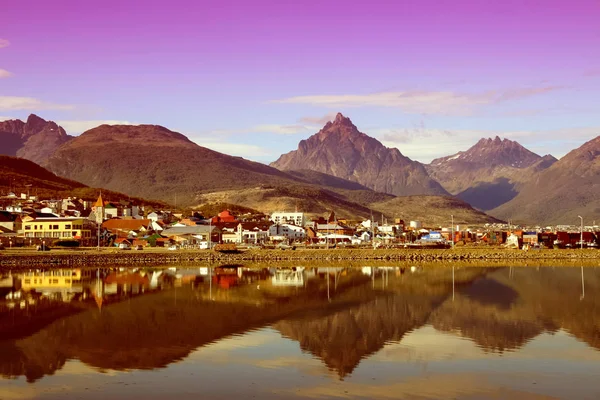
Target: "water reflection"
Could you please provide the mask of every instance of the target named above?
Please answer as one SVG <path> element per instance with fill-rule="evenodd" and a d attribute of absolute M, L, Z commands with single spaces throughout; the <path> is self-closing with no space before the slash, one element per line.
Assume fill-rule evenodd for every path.
<path fill-rule="evenodd" d="M 449 335 L 475 343 L 484 353 L 499 354 L 518 351 L 535 338 L 565 332 L 589 346 L 588 351 L 600 350 L 600 301 L 596 295 L 600 284 L 600 270 L 591 268 L 579 271 L 575 268 L 465 268 L 374 267 L 354 268 L 299 266 L 292 268 L 275 268 L 268 266 L 221 265 L 217 267 L 120 269 L 116 268 L 37 270 L 0 276 L 0 375 L 4 377 L 24 376 L 32 383 L 63 368 L 68 360 L 77 360 L 93 368 L 116 371 L 157 369 L 184 360 L 194 351 L 222 339 L 268 326 L 283 338 L 297 344 L 301 351 L 319 360 L 341 380 L 350 377 L 362 362 L 388 347 L 403 343 L 407 335 L 419 336 L 424 328 L 429 327 L 428 335 Z"/>

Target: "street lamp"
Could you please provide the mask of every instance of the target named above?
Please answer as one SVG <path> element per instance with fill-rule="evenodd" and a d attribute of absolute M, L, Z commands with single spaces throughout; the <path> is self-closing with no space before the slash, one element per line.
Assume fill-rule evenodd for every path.
<path fill-rule="evenodd" d="M 581 222 L 580 229 L 580 248 L 583 249 L 583 220 L 582 216 L 578 216 Z"/>

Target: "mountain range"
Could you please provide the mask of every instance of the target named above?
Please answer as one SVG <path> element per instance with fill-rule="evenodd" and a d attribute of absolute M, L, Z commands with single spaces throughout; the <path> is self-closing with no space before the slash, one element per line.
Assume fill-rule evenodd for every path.
<path fill-rule="evenodd" d="M 449 213 L 463 216 L 464 223 L 479 223 L 510 219 L 516 222 L 548 224 L 570 222 L 575 216 L 600 211 L 596 198 L 599 190 L 597 158 L 600 148 L 597 138 L 559 160 L 550 155 L 542 156 L 535 154 L 514 141 L 498 138 L 482 139 L 468 150 L 423 164 L 404 156 L 398 149 L 386 147 L 377 140 L 359 131 L 348 117 L 338 114 L 317 133 L 299 143 L 298 149 L 283 155 L 270 166 L 217 152 L 198 145 L 181 134 L 157 125 L 101 125 L 75 137 L 70 136 L 57 124 L 32 115 L 25 121 L 13 120 L 0 123 L 0 135 L 8 145 L 2 147 L 2 153 L 31 160 L 49 169 L 52 173 L 87 186 L 103 188 L 150 199 L 156 199 L 183 206 L 199 206 L 218 203 L 240 204 L 263 212 L 297 208 L 311 214 L 322 214 L 334 208 L 340 217 L 352 218 L 383 214 L 387 218 L 416 215 L 430 222 L 447 219 Z"/>
<path fill-rule="evenodd" d="M 514 198 L 519 192 L 523 183 L 527 181 L 538 172 L 547 168 L 557 161 L 553 156 L 549 155 L 542 157 L 530 151 L 518 143 L 507 139 L 502 140 L 497 136 L 493 138 L 482 139 L 469 149 L 446 157 L 435 159 L 426 166 L 427 170 L 434 179 L 441 183 L 446 190 L 476 207 L 483 210 L 488 211 Z"/>

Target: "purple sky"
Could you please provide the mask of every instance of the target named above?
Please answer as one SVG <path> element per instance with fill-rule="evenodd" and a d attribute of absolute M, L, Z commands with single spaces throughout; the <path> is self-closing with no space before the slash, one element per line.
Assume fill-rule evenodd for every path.
<path fill-rule="evenodd" d="M 360 130 L 420 161 L 466 149 L 482 137 L 499 135 L 517 140 L 535 152 L 560 156 L 600 133 L 600 0 L 547 1 L 372 1 L 356 4 L 346 1 L 113 1 L 41 1 L 22 0 L 0 5 L 0 118 L 24 118 L 31 112 L 59 122 L 74 135 L 105 121 L 160 124 L 188 135 L 198 143 L 227 153 L 267 162 L 296 147 L 298 141 L 317 131 L 330 114 L 340 111 L 350 117 Z"/>

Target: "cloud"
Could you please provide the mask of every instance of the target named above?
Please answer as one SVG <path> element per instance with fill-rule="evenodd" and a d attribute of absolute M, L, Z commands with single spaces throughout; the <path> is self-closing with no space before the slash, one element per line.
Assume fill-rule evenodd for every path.
<path fill-rule="evenodd" d="M 16 118 L 4 116 L 0 116 L 0 122 L 8 120 L 11 120 L 16 119 Z"/>
<path fill-rule="evenodd" d="M 404 113 L 425 114 L 456 115 L 472 115 L 479 107 L 520 99 L 553 91 L 562 88 L 558 86 L 546 86 L 542 87 L 519 88 L 504 90 L 492 90 L 476 93 L 461 93 L 449 91 L 395 91 L 364 94 L 320 95 L 299 96 L 269 101 L 271 103 L 298 104 L 305 104 L 333 108 L 368 107 L 379 107 L 400 108 Z"/>
<path fill-rule="evenodd" d="M 251 128 L 249 132 L 256 133 L 270 133 L 280 135 L 291 135 L 303 133 L 315 133 L 315 126 L 301 125 L 300 124 L 294 125 L 288 125 L 268 124 L 265 125 L 259 125 Z"/>
<path fill-rule="evenodd" d="M 61 120 L 55 122 L 61 126 L 69 133 L 73 134 L 77 134 L 82 133 L 88 130 L 104 124 L 113 125 L 136 125 L 133 123 L 128 121 L 112 120 Z"/>
<path fill-rule="evenodd" d="M 13 76 L 13 74 L 6 70 L 2 69 L 0 69 L 0 79 L 4 78 L 8 78 L 12 76 Z"/>
<path fill-rule="evenodd" d="M 71 105 L 65 105 L 46 102 L 41 100 L 29 97 L 7 96 L 0 96 L 0 110 L 22 110 L 26 111 L 49 110 L 73 110 L 75 107 Z"/>
<path fill-rule="evenodd" d="M 273 157 L 273 154 L 271 150 L 257 145 L 220 141 L 214 141 L 214 139 L 198 138 L 194 138 L 190 137 L 190 140 L 201 146 L 206 147 L 215 151 L 229 155 L 242 157 L 254 161 L 265 160 Z"/>
<path fill-rule="evenodd" d="M 9 46 L 10 44 L 10 42 L 8 40 L 0 38 L 0 48 L 4 48 Z"/>
<path fill-rule="evenodd" d="M 303 117 L 299 119 L 299 122 L 305 124 L 317 125 L 322 126 L 326 124 L 326 123 L 334 120 L 336 116 L 336 112 L 332 112 L 325 115 L 321 117 Z"/>
<path fill-rule="evenodd" d="M 514 131 L 488 130 L 462 130 L 423 128 L 387 129 L 370 129 L 369 134 L 377 138 L 387 147 L 397 148 L 406 156 L 414 160 L 426 163 L 430 162 L 435 158 L 447 156 L 466 150 L 482 138 L 493 137 L 497 136 L 517 141 L 530 150 L 540 155 L 551 154 L 559 159 L 569 151 L 580 146 L 585 142 L 600 135 L 600 127 L 581 127 L 550 130 L 544 130 L 536 131 L 532 130 Z"/>
<path fill-rule="evenodd" d="M 584 71 L 583 75 L 586 77 L 591 77 L 600 76 L 600 68 L 594 68 L 596 69 L 591 69 Z"/>
<path fill-rule="evenodd" d="M 306 133 L 314 133 L 320 129 L 319 126 L 296 124 L 289 125 L 281 124 L 263 124 L 257 125 L 248 128 L 230 129 L 217 129 L 202 133 L 202 135 L 209 136 L 219 136 L 221 137 L 239 134 L 256 133 L 268 133 L 278 135 L 292 135 Z"/>

